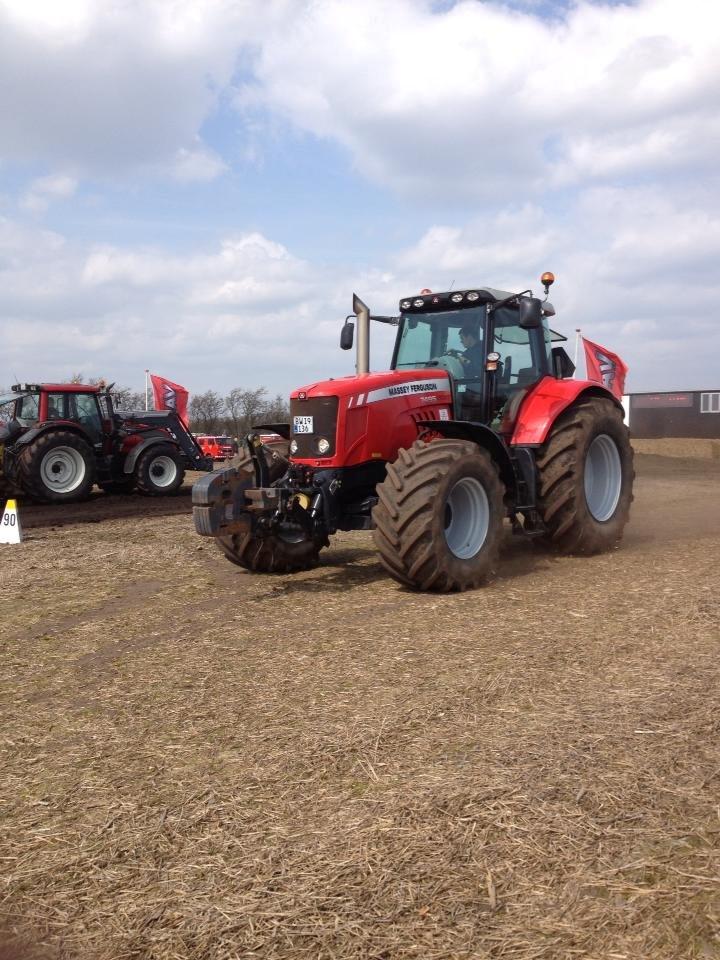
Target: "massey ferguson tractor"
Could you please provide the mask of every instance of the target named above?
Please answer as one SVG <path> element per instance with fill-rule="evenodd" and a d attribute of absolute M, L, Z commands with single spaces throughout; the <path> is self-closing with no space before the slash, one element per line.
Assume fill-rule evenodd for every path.
<path fill-rule="evenodd" d="M 186 469 L 212 470 L 212 459 L 205 456 L 175 411 L 154 411 L 138 413 L 115 413 L 110 391 L 99 386 L 67 384 L 17 384 L 10 393 L 0 396 L 0 494 L 18 493 L 39 501 L 59 503 L 82 500 L 88 496 L 94 484 L 111 493 L 130 493 L 135 487 L 142 495 L 159 496 L 175 493 L 182 484 Z"/>
<path fill-rule="evenodd" d="M 480 585 L 496 567 L 505 518 L 517 533 L 545 541 L 563 553 L 592 554 L 612 547 L 622 536 L 632 500 L 633 457 L 621 404 L 609 389 L 596 382 L 570 378 L 575 368 L 547 321 L 555 312 L 547 298 L 553 274 L 542 275 L 546 298 L 479 287 L 447 293 L 426 292 L 400 300 L 399 317 L 373 317 L 357 295 L 341 335 L 341 348 L 351 349 L 357 324 L 357 374 L 307 385 L 291 394 L 291 424 L 271 426 L 288 440 L 287 456 L 263 446 L 257 433 L 248 436 L 245 462 L 201 479 L 193 488 L 194 521 L 199 534 L 215 537 L 229 561 L 256 572 L 294 572 L 314 566 L 330 535 L 339 530 L 372 529 L 382 565 L 393 578 L 410 588 L 439 591 L 465 590 Z M 398 327 L 389 372 L 369 372 L 369 339 L 372 319 Z"/>

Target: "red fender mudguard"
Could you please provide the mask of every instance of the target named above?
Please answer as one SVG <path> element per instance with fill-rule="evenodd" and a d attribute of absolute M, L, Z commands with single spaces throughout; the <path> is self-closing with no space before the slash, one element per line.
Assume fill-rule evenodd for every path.
<path fill-rule="evenodd" d="M 622 406 L 614 395 L 600 384 L 592 381 L 567 379 L 561 380 L 548 376 L 542 379 L 529 393 L 521 403 L 511 440 L 511 445 L 540 445 L 544 442 L 553 424 L 559 415 L 582 395 L 603 397 L 611 400 L 622 410 Z"/>

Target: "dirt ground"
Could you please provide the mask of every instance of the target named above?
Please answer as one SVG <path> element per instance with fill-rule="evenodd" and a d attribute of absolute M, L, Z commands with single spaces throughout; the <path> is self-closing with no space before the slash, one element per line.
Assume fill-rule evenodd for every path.
<path fill-rule="evenodd" d="M 13 956 L 76 960 L 280 958 L 655 960 L 720 958 L 720 714 L 718 707 L 720 632 L 720 462 L 640 455 L 632 521 L 618 550 L 587 559 L 558 558 L 508 534 L 498 577 L 483 590 L 448 597 L 404 591 L 383 574 L 367 534 L 338 535 L 316 570 L 293 576 L 252 576 L 233 566 L 192 529 L 189 494 L 158 502 L 119 497 L 109 516 L 107 497 L 73 510 L 21 507 L 26 542 L 0 548 L 1 607 L 0 926 L 20 945 Z"/>

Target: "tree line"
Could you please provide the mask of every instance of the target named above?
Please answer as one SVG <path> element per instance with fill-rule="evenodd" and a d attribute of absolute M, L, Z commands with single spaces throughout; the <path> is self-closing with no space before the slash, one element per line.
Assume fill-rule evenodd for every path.
<path fill-rule="evenodd" d="M 247 389 L 238 387 L 233 389 L 224 397 L 212 390 L 190 396 L 188 408 L 191 429 L 194 433 L 225 434 L 239 438 L 248 433 L 254 425 L 278 423 L 287 423 L 289 419 L 289 406 L 287 400 L 280 394 L 270 398 L 266 388 Z"/>

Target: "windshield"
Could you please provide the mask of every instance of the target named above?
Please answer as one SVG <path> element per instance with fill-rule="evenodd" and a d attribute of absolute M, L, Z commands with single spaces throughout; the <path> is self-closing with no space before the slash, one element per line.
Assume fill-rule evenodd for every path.
<path fill-rule="evenodd" d="M 486 310 L 485 305 L 467 309 L 420 315 L 402 315 L 401 320 L 402 326 L 395 364 L 395 369 L 431 367 L 443 367 L 457 377 L 478 377 L 482 370 L 482 360 L 484 353 L 484 333 Z"/>

